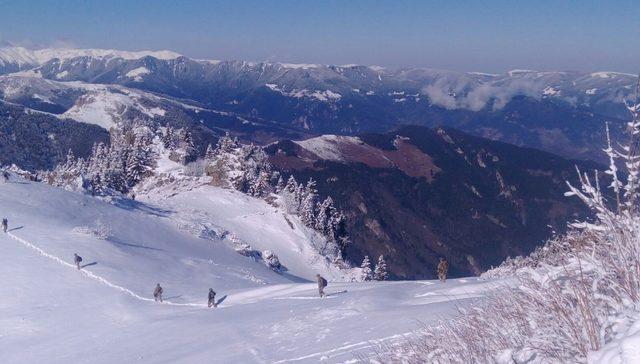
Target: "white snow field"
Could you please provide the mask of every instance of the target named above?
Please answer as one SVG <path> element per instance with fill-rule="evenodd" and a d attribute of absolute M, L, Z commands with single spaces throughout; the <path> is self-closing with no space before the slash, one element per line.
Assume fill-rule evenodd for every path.
<path fill-rule="evenodd" d="M 335 282 L 340 279 L 334 268 L 304 260 L 314 257 L 301 242 L 306 233 L 292 229 L 280 214 L 270 214 L 266 203 L 244 196 L 235 200 L 235 193 L 214 188 L 204 189 L 166 199 L 161 206 L 127 200 L 109 203 L 95 198 L 12 177 L 8 183 L 0 183 L 0 216 L 9 218 L 9 232 L 0 236 L 0 363 L 329 363 L 356 362 L 366 356 L 374 355 L 373 348 L 380 343 L 391 345 L 421 326 L 453 315 L 457 305 L 482 297 L 495 283 L 472 278 L 447 281 L 446 285 L 430 281 L 368 282 Z M 224 239 L 200 238 L 184 227 L 185 215 L 201 208 L 213 224 L 234 231 L 261 249 L 272 248 L 289 271 L 282 274 L 272 271 L 263 263 L 236 253 Z M 318 298 L 316 283 L 309 281 L 317 271 L 330 275 L 327 298 Z M 210 286 L 218 292 L 219 308 L 206 308 L 206 295 Z M 164 287 L 165 304 L 153 302 L 152 292 L 157 282 Z M 74 251 L 83 257 L 83 269 L 78 272 L 73 263 Z M 294 232 L 275 241 L 281 225 Z M 229 209 L 215 213 L 210 206 Z"/>

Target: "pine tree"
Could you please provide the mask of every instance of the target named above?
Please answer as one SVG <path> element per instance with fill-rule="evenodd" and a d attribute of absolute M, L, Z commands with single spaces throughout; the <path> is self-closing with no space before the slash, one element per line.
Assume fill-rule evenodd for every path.
<path fill-rule="evenodd" d="M 317 191 L 316 187 L 317 185 L 315 181 L 311 178 L 307 181 L 306 188 L 307 192 L 311 194 L 317 194 L 318 191 Z"/>
<path fill-rule="evenodd" d="M 273 171 L 271 174 L 270 181 L 270 185 L 274 187 L 274 192 L 278 193 L 279 191 L 277 190 L 278 186 L 278 182 L 281 178 L 281 175 L 279 171 Z"/>
<path fill-rule="evenodd" d="M 134 186 L 143 179 L 145 172 L 146 174 L 147 169 L 144 150 L 140 147 L 138 148 L 134 148 L 128 155 L 128 159 L 126 163 L 126 171 L 125 169 L 126 177 L 126 185 L 128 189 Z"/>
<path fill-rule="evenodd" d="M 182 140 L 185 153 L 183 160 L 183 164 L 190 162 L 196 157 L 196 150 L 191 133 L 186 129 L 182 129 L 182 136 L 183 134 Z"/>
<path fill-rule="evenodd" d="M 310 178 L 305 187 L 301 191 L 301 197 L 300 216 L 302 221 L 305 225 L 313 228 L 315 223 L 316 213 L 315 209 L 316 207 L 316 182 Z"/>
<path fill-rule="evenodd" d="M 66 158 L 66 162 L 64 168 L 65 171 L 72 170 L 74 167 L 75 169 L 76 161 L 73 151 L 70 149 L 69 148 Z"/>
<path fill-rule="evenodd" d="M 296 192 L 298 189 L 298 184 L 294 176 L 290 175 L 286 184 L 280 193 L 282 197 L 285 208 L 288 213 L 293 213 L 293 214 L 297 213 L 299 207 L 298 203 L 296 199 Z"/>
<path fill-rule="evenodd" d="M 284 180 L 283 180 L 282 176 L 279 176 L 278 181 L 277 181 L 275 189 L 276 189 L 276 193 L 280 193 L 284 190 L 285 186 Z"/>
<path fill-rule="evenodd" d="M 171 150 L 175 149 L 174 137 L 173 136 L 174 131 L 171 127 L 167 127 L 164 132 L 164 134 L 162 138 L 164 147 L 167 149 Z"/>
<path fill-rule="evenodd" d="M 258 176 L 255 180 L 251 182 L 251 186 L 249 188 L 249 194 L 253 196 L 260 197 L 268 194 L 271 187 L 269 174 L 263 170 Z"/>
<path fill-rule="evenodd" d="M 215 186 L 224 187 L 229 187 L 229 170 L 230 172 L 228 156 L 225 154 L 220 154 L 215 157 L 212 162 L 210 162 L 206 168 L 206 174 L 211 177 L 211 184 Z"/>
<path fill-rule="evenodd" d="M 302 205 L 300 209 L 300 217 L 302 222 L 307 226 L 314 227 L 315 217 L 315 194 L 309 193 L 307 192 L 303 198 Z"/>
<path fill-rule="evenodd" d="M 286 185 L 286 189 L 288 192 L 294 194 L 298 187 L 298 184 L 294 176 L 292 175 L 290 175 Z"/>
<path fill-rule="evenodd" d="M 371 281 L 374 277 L 372 269 L 370 260 L 368 256 L 365 256 L 362 262 L 361 266 L 362 270 L 361 273 L 361 280 L 364 281 Z"/>
<path fill-rule="evenodd" d="M 338 247 L 340 251 L 341 258 L 345 258 L 346 253 L 346 249 L 351 243 L 349 235 L 345 233 L 341 235 L 339 235 L 337 243 L 338 243 Z"/>
<path fill-rule="evenodd" d="M 380 255 L 374 271 L 374 279 L 380 281 L 382 281 L 387 280 L 388 276 L 387 267 L 383 255 Z"/>
<path fill-rule="evenodd" d="M 316 220 L 314 225 L 316 230 L 320 231 L 324 235 L 329 238 L 333 241 L 335 240 L 335 227 L 332 222 L 332 218 L 336 212 L 332 199 L 329 195 L 322 203 L 318 204 L 318 211 L 316 216 Z"/>
<path fill-rule="evenodd" d="M 94 174 L 93 175 L 90 181 L 91 187 L 91 191 L 92 195 L 98 194 L 102 194 L 104 190 L 104 185 L 101 173 L 99 171 Z"/>
<path fill-rule="evenodd" d="M 213 147 L 212 147 L 210 143 L 207 147 L 205 154 L 205 159 L 210 162 L 211 161 L 213 161 L 215 157 L 215 155 Z"/>
<path fill-rule="evenodd" d="M 238 148 L 238 144 L 237 139 L 232 139 L 230 136 L 229 132 L 226 132 L 224 136 L 219 139 L 216 147 L 216 151 L 219 152 L 231 152 L 235 149 Z"/>

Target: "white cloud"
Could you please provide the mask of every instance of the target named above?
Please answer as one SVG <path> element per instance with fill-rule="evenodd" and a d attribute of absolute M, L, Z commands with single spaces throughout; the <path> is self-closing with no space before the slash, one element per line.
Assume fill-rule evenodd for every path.
<path fill-rule="evenodd" d="M 493 101 L 493 108 L 498 109 L 502 108 L 515 96 L 519 95 L 539 98 L 545 85 L 541 81 L 523 79 L 509 80 L 501 85 L 497 85 L 488 83 L 479 83 L 470 81 L 462 82 L 459 80 L 451 82 L 446 79 L 439 79 L 434 83 L 424 87 L 422 91 L 428 96 L 432 104 L 451 110 L 460 108 L 478 111 L 484 108 L 489 102 Z"/>

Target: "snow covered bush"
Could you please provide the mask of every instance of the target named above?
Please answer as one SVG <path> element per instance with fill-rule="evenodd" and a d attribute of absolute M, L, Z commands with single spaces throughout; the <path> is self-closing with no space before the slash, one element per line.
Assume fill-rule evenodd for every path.
<path fill-rule="evenodd" d="M 94 226 L 78 226 L 73 228 L 71 232 L 78 234 L 82 234 L 92 236 L 102 240 L 106 240 L 111 236 L 112 232 L 110 227 L 99 221 L 98 220 Z"/>
<path fill-rule="evenodd" d="M 31 172 L 24 170 L 20 168 L 15 164 L 10 164 L 12 165 L 7 165 L 0 167 L 0 173 L 5 173 L 6 171 L 10 175 L 16 175 L 26 180 L 35 181 L 40 181 L 40 176 Z"/>
<path fill-rule="evenodd" d="M 485 278 L 514 277 L 490 293 L 486 298 L 460 308 L 457 318 L 424 328 L 398 351 L 380 349 L 382 361 L 402 361 L 412 363 L 436 362 L 477 363 L 525 363 L 586 362 L 591 353 L 598 351 L 617 337 L 621 321 L 632 327 L 629 322 L 640 316 L 640 216 L 638 196 L 640 191 L 640 157 L 636 151 L 640 136 L 639 104 L 637 98 L 630 110 L 633 118 L 629 124 L 630 141 L 619 149 L 613 148 L 608 137 L 605 151 L 610 159 L 609 168 L 605 173 L 610 179 L 611 199 L 601 189 L 602 176 L 596 171 L 592 174 L 579 172 L 581 186 L 570 186 L 567 195 L 579 198 L 594 212 L 594 220 L 571 223 L 569 234 L 553 239 L 526 258 L 510 259 L 501 266 L 484 275 Z M 619 164 L 624 166 L 624 175 L 618 171 Z"/>
<path fill-rule="evenodd" d="M 266 250 L 262 252 L 253 249 L 250 244 L 243 241 L 233 234 L 231 234 L 230 238 L 233 247 L 236 252 L 244 256 L 252 258 L 257 261 L 263 260 L 266 266 L 275 271 L 278 271 L 282 269 L 282 266 L 277 255 L 273 252 L 269 250 Z"/>
<path fill-rule="evenodd" d="M 250 244 L 243 241 L 233 234 L 232 234 L 230 238 L 232 243 L 233 248 L 238 254 L 255 259 L 257 261 L 261 259 L 261 253 L 253 249 Z"/>
<path fill-rule="evenodd" d="M 206 174 L 207 164 L 206 160 L 203 159 L 199 159 L 195 161 L 188 164 L 184 166 L 184 168 L 183 172 L 185 176 L 196 177 L 201 177 L 205 175 Z"/>
<path fill-rule="evenodd" d="M 266 250 L 262 252 L 262 258 L 267 266 L 268 267 L 273 270 L 277 271 L 281 269 L 282 267 L 280 262 L 279 259 L 276 254 L 269 250 Z"/>
<path fill-rule="evenodd" d="M 544 245 L 538 247 L 526 257 L 520 256 L 513 258 L 509 257 L 497 267 L 491 269 L 481 275 L 485 279 L 509 277 L 516 275 L 525 268 L 536 268 L 542 265 L 560 265 L 563 257 L 570 251 L 571 247 L 579 246 L 583 238 L 581 232 L 577 230 L 569 230 L 564 236 L 555 236 L 547 241 Z"/>

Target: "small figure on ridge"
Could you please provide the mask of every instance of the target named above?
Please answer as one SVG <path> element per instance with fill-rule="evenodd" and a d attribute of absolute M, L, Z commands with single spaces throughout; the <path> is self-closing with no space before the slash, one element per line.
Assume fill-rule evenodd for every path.
<path fill-rule="evenodd" d="M 448 266 L 448 262 L 442 257 L 441 257 L 437 268 L 438 272 L 438 277 L 442 283 L 445 283 L 447 276 Z"/>
<path fill-rule="evenodd" d="M 163 288 L 161 287 L 159 283 L 158 283 L 153 293 L 154 298 L 156 302 L 163 302 L 162 299 Z"/>
<path fill-rule="evenodd" d="M 325 278 L 324 278 L 319 274 L 316 275 L 318 282 L 318 288 L 320 297 L 324 297 L 325 296 L 324 289 L 327 285 L 327 282 Z"/>
<path fill-rule="evenodd" d="M 82 257 L 80 256 L 76 253 L 74 253 L 74 261 L 76 265 L 78 270 L 82 269 L 81 268 L 80 264 L 82 261 Z"/>
<path fill-rule="evenodd" d="M 209 308 L 213 307 L 217 307 L 217 305 L 215 299 L 216 292 L 211 288 L 209 289 L 208 298 L 208 306 Z"/>

